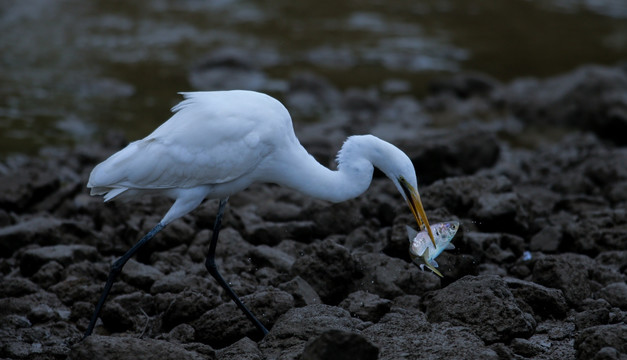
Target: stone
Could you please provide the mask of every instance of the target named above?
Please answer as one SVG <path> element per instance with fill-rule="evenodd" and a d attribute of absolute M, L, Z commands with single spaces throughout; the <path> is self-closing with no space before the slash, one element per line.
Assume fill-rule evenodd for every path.
<path fill-rule="evenodd" d="M 351 294 L 339 304 L 340 307 L 350 312 L 352 316 L 356 317 L 364 321 L 376 322 L 390 310 L 392 301 L 387 299 L 383 299 L 376 295 L 360 290 Z"/>
<path fill-rule="evenodd" d="M 99 251 L 95 247 L 86 245 L 76 245 L 56 245 L 43 247 L 27 250 L 22 256 L 20 264 L 20 269 L 23 274 L 29 276 L 35 273 L 43 265 L 49 262 L 54 261 L 65 266 L 85 260 L 95 260 Z"/>
<path fill-rule="evenodd" d="M 269 266 L 283 272 L 288 272 L 293 264 L 295 260 L 293 257 L 279 249 L 265 245 L 260 245 L 253 248 L 248 254 L 254 264 L 259 267 Z"/>
<path fill-rule="evenodd" d="M 540 319 L 551 318 L 559 319 L 564 318 L 567 314 L 568 306 L 561 290 L 550 288 L 531 282 L 510 278 L 505 278 L 506 284 L 516 298 L 520 299 L 526 303 Z"/>
<path fill-rule="evenodd" d="M 538 259 L 534 264 L 532 277 L 533 281 L 542 285 L 562 290 L 564 296 L 569 303 L 576 305 L 581 304 L 583 300 L 592 296 L 592 290 L 589 279 L 589 269 L 594 266 L 594 261 L 586 256 L 569 253 L 564 254 L 551 255 Z"/>
<path fill-rule="evenodd" d="M 498 276 L 489 275 L 481 276 L 467 276 L 450 284 L 446 287 L 428 294 L 424 300 L 427 317 L 431 322 L 449 322 L 456 326 L 468 326 L 487 343 L 504 342 L 517 337 L 530 337 L 534 332 L 536 323 L 531 315 L 522 311 L 516 301 L 506 282 Z"/>
<path fill-rule="evenodd" d="M 265 356 L 272 359 L 281 357 L 288 358 L 297 358 L 303 351 L 308 340 L 316 337 L 329 330 L 333 329 L 350 332 L 361 330 L 364 324 L 361 320 L 351 317 L 349 312 L 338 307 L 321 304 L 317 305 L 311 305 L 299 308 L 292 308 L 280 317 L 270 332 L 260 343 L 260 348 Z"/>
<path fill-rule="evenodd" d="M 294 276 L 299 276 L 309 283 L 316 291 L 324 303 L 334 304 L 338 303 L 349 294 L 350 284 L 356 279 L 360 273 L 355 260 L 348 250 L 348 249 L 329 240 L 317 241 L 309 245 L 304 251 L 304 256 L 297 258 L 292 267 L 291 272 Z"/>
<path fill-rule="evenodd" d="M 440 288 L 440 278 L 429 270 L 425 271 L 420 270 L 415 264 L 407 262 L 397 258 L 392 258 L 380 253 L 364 253 L 356 256 L 362 269 L 364 276 L 360 280 L 357 289 L 362 290 L 386 299 L 392 299 L 398 296 L 409 294 L 422 294 L 428 291 Z"/>
<path fill-rule="evenodd" d="M 120 278 L 129 284 L 134 286 L 140 289 L 148 291 L 155 281 L 165 276 L 164 274 L 152 266 L 141 263 L 133 259 L 129 259 L 120 275 Z"/>
<path fill-rule="evenodd" d="M 562 239 L 562 231 L 560 227 L 556 226 L 549 226 L 544 228 L 537 233 L 531 238 L 529 248 L 532 251 L 539 251 L 546 252 L 550 253 L 555 252 L 559 249 Z"/>
<path fill-rule="evenodd" d="M 342 331 L 342 330 L 331 329 L 314 338 L 306 344 L 305 348 L 301 356 L 301 360 L 338 360 L 350 358 L 368 360 L 374 360 L 378 359 L 379 349 L 358 333 Z"/>
<path fill-rule="evenodd" d="M 162 321 L 164 329 L 172 329 L 182 323 L 197 319 L 206 312 L 220 304 L 220 301 L 216 295 L 207 295 L 203 292 L 198 291 L 192 288 L 189 288 L 175 295 L 174 299 L 168 303 L 170 304 L 163 313 Z"/>
<path fill-rule="evenodd" d="M 6 227 L 0 228 L 0 253 L 4 257 L 9 256 L 18 249 L 30 244 L 36 243 L 43 243 L 43 239 L 51 237 L 51 234 L 56 236 L 55 231 L 62 225 L 63 221 L 58 219 L 47 216 L 42 216 L 38 217 L 34 217 Z"/>
<path fill-rule="evenodd" d="M 3 289 L 0 292 L 0 298 L 6 298 L 19 297 L 37 292 L 39 289 L 38 285 L 27 279 L 22 277 L 7 276 L 0 279 L 0 287 Z"/>
<path fill-rule="evenodd" d="M 321 304 L 322 302 L 320 298 L 314 289 L 303 279 L 299 275 L 287 282 L 283 283 L 279 285 L 279 289 L 291 294 L 294 299 L 294 306 L 299 307 L 308 305 Z"/>
<path fill-rule="evenodd" d="M 400 310 L 402 312 L 392 312 L 387 314 L 377 323 L 365 329 L 362 333 L 370 342 L 379 348 L 379 359 L 389 360 L 407 358 L 411 353 L 415 358 L 426 359 L 437 359 L 456 358 L 463 354 L 464 359 L 499 359 L 498 355 L 491 349 L 486 347 L 481 339 L 474 334 L 470 329 L 449 324 L 430 324 L 426 319 L 424 313 L 413 313 Z"/>
<path fill-rule="evenodd" d="M 624 311 L 627 311 L 627 284 L 624 282 L 618 282 L 607 285 L 596 293 L 596 297 L 604 299 L 608 301 L 611 306 L 617 307 Z"/>
<path fill-rule="evenodd" d="M 223 347 L 245 336 L 259 337 L 258 331 L 239 308 L 232 301 L 228 302 L 209 310 L 192 323 L 196 331 L 196 340 L 218 348 Z M 280 316 L 294 306 L 294 301 L 291 295 L 283 291 L 273 288 L 268 288 L 249 295 L 241 296 L 241 300 L 266 328 L 271 328 Z"/>
<path fill-rule="evenodd" d="M 69 356 L 69 360 L 89 359 L 93 359 L 95 354 L 101 359 L 132 360 L 147 360 L 156 358 L 166 360 L 198 360 L 215 359 L 215 356 L 209 356 L 186 350 L 182 345 L 161 340 L 151 339 L 140 339 L 133 337 L 114 337 L 106 336 L 92 335 L 73 346 Z"/>
<path fill-rule="evenodd" d="M 217 358 L 221 360 L 261 360 L 265 359 L 256 342 L 247 337 L 245 337 L 228 346 L 217 351 Z"/>
<path fill-rule="evenodd" d="M 604 350 L 607 348 L 613 348 L 617 353 L 622 354 L 621 359 L 627 354 L 627 342 L 624 340 L 627 339 L 627 324 L 620 324 L 602 325 L 591 327 L 579 332 L 575 340 L 574 346 L 577 351 L 576 355 L 578 360 L 589 359 L 595 358 L 599 352 L 608 353 L 613 353 L 613 351 Z"/>

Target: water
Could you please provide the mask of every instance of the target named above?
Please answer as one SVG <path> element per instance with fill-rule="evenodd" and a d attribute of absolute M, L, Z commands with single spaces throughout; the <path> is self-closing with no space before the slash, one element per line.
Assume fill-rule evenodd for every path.
<path fill-rule="evenodd" d="M 107 129 L 119 129 L 130 139 L 142 137 L 168 117 L 168 109 L 178 101 L 177 91 L 196 90 L 190 81 L 190 72 L 217 48 L 245 49 L 260 70 L 261 81 L 280 97 L 288 79 L 298 72 L 311 71 L 323 76 L 341 90 L 351 87 L 391 89 L 420 96 L 424 94 L 427 81 L 433 77 L 462 70 L 476 70 L 506 81 L 521 76 L 548 76 L 564 72 L 586 63 L 613 64 L 627 57 L 627 3 L 622 0 L 593 1 L 579 0 L 532 1 L 528 0 L 468 0 L 392 1 L 368 0 L 335 2 L 275 0 L 156 0 L 136 2 L 108 0 L 81 1 L 77 0 L 3 0 L 0 7 L 0 158 L 12 153 L 36 153 L 40 147 L 98 140 Z"/>

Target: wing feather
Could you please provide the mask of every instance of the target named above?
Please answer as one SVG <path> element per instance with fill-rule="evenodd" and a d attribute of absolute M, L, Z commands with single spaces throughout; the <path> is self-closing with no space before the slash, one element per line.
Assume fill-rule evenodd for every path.
<path fill-rule="evenodd" d="M 104 194 L 115 189 L 151 189 L 190 188 L 194 186 L 226 183 L 251 173 L 280 142 L 291 139 L 281 139 L 281 134 L 295 138 L 287 110 L 277 101 L 263 94 L 242 92 L 243 99 L 236 99 L 235 93 L 221 99 L 220 93 L 185 93 L 186 99 L 174 108 L 175 114 L 146 138 L 133 142 L 94 168 L 90 176 L 88 187 L 92 188 L 92 194 Z M 110 193 L 109 199 L 116 196 L 122 192 Z M 234 103 L 225 105 L 226 100 Z"/>

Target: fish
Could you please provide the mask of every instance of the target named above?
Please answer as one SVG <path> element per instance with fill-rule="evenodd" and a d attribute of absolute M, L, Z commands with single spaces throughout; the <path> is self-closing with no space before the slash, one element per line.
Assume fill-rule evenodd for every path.
<path fill-rule="evenodd" d="M 444 276 L 437 270 L 438 264 L 435 260 L 444 250 L 454 249 L 455 247 L 451 242 L 459 228 L 459 221 L 451 221 L 449 222 L 444 222 L 431 225 L 432 230 L 435 242 L 435 248 L 432 242 L 427 231 L 425 230 L 419 232 L 408 226 L 406 227 L 410 244 L 409 248 L 410 256 L 415 264 L 419 265 L 423 272 L 425 266 L 441 277 Z"/>

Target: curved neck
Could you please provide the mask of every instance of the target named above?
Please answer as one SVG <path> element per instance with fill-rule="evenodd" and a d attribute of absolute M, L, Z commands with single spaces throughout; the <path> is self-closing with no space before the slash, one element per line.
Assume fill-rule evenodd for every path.
<path fill-rule="evenodd" d="M 367 190 L 371 182 L 374 168 L 372 163 L 359 148 L 356 143 L 349 138 L 344 144 L 338 155 L 338 170 L 332 170 L 322 165 L 317 161 L 301 146 L 279 157 L 278 161 L 283 163 L 281 176 L 278 180 L 275 175 L 272 181 L 293 189 L 312 197 L 333 202 L 340 202 L 357 197 Z"/>

